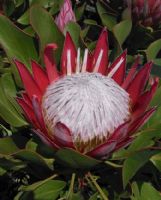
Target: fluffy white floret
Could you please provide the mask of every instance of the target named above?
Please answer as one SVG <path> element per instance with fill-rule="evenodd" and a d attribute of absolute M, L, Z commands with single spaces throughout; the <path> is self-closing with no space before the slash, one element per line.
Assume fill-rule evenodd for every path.
<path fill-rule="evenodd" d="M 112 133 L 116 128 L 127 120 L 129 116 L 129 101 L 130 101 L 128 93 L 117 84 L 114 80 L 109 77 L 102 76 L 101 74 L 95 73 L 85 73 L 73 74 L 70 76 L 66 76 L 51 84 L 47 89 L 43 99 L 42 105 L 44 116 L 45 121 L 48 127 L 50 127 L 50 131 L 54 134 L 54 127 L 57 122 L 60 122 L 66 125 L 71 131 L 72 136 L 74 142 L 81 141 L 79 142 L 87 143 L 97 138 L 99 142 Z"/>

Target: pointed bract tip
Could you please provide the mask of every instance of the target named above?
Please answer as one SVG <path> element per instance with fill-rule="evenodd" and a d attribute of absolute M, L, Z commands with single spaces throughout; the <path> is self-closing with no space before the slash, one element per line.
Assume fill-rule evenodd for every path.
<path fill-rule="evenodd" d="M 64 47 L 66 44 L 70 44 L 68 45 L 73 44 L 75 47 L 75 45 L 72 38 L 71 34 L 67 31 L 65 37 Z"/>
<path fill-rule="evenodd" d="M 13 61 L 19 71 L 20 66 L 24 66 L 25 68 L 25 66 L 21 61 L 16 58 L 14 58 Z"/>
<path fill-rule="evenodd" d="M 65 39 L 69 39 L 68 38 L 72 40 L 72 38 L 69 32 L 67 30 L 65 37 Z"/>
<path fill-rule="evenodd" d="M 100 38 L 103 37 L 107 38 L 108 41 L 108 32 L 106 27 L 104 27 L 101 32 L 100 34 Z"/>
<path fill-rule="evenodd" d="M 123 53 L 127 55 L 127 47 L 123 52 Z"/>
<path fill-rule="evenodd" d="M 146 68 L 148 68 L 149 72 L 150 72 L 154 63 L 152 62 L 154 61 L 150 61 L 143 66 Z"/>
<path fill-rule="evenodd" d="M 46 45 L 45 49 L 54 49 L 54 50 L 58 48 L 58 46 L 54 43 L 50 43 Z"/>
<path fill-rule="evenodd" d="M 120 58 L 122 58 L 126 59 L 127 57 L 127 49 L 126 49 L 121 53 Z"/>
<path fill-rule="evenodd" d="M 108 33 L 108 31 L 106 27 L 105 26 L 102 30 L 102 32 L 104 32 Z"/>

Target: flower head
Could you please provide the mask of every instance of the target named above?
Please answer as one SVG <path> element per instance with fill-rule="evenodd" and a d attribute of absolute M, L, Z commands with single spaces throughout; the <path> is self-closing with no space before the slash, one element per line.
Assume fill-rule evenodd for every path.
<path fill-rule="evenodd" d="M 127 2 L 132 8 L 132 13 L 134 21 L 138 21 L 145 26 L 155 26 L 161 23 L 161 0 L 132 0 L 132 3 L 131 1 L 127 1 Z"/>
<path fill-rule="evenodd" d="M 69 0 L 64 0 L 64 2 L 60 10 L 60 12 L 58 16 L 56 17 L 55 21 L 61 31 L 63 32 L 65 27 L 67 23 L 71 21 L 75 22 L 76 20 L 75 15 L 72 9 L 71 1 Z"/>
<path fill-rule="evenodd" d="M 44 60 L 46 67 L 46 72 L 34 61 L 31 62 L 32 68 L 32 74 L 30 74 L 26 67 L 20 62 L 15 60 L 16 64 L 24 85 L 25 90 L 22 94 L 22 98 L 17 98 L 18 102 L 24 111 L 25 116 L 33 126 L 36 132 L 42 139 L 45 143 L 56 149 L 64 148 L 65 147 L 74 149 L 79 152 L 93 157 L 100 158 L 108 156 L 117 149 L 127 146 L 134 139 L 134 134 L 149 118 L 154 112 L 156 108 L 151 108 L 147 109 L 152 98 L 156 90 L 158 83 L 157 79 L 154 80 L 149 90 L 145 91 L 145 87 L 149 78 L 152 63 L 147 63 L 138 71 L 138 60 L 134 63 L 127 76 L 125 76 L 126 60 L 126 50 L 110 65 L 108 61 L 108 49 L 107 32 L 104 28 L 99 38 L 95 49 L 93 53 L 89 53 L 87 48 L 81 57 L 80 48 L 76 49 L 74 44 L 68 32 L 65 39 L 61 62 L 61 72 L 58 72 L 56 65 L 52 57 L 52 51 L 56 49 L 56 44 L 51 44 L 47 45 L 44 51 Z"/>

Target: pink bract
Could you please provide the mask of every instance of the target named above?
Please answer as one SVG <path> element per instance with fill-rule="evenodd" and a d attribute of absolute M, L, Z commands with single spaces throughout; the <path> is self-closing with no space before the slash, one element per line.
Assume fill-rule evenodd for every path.
<path fill-rule="evenodd" d="M 135 22 L 139 22 L 145 26 L 155 26 L 161 23 L 161 0 L 133 0 L 131 1 L 132 11 L 133 19 Z M 128 5 L 130 1 L 127 1 L 127 3 Z"/>
<path fill-rule="evenodd" d="M 76 20 L 75 15 L 72 9 L 71 1 L 69 0 L 64 0 L 64 2 L 60 10 L 60 12 L 57 17 L 56 16 L 55 22 L 61 31 L 63 32 L 66 25 L 68 23 L 72 21 L 75 22 Z"/>

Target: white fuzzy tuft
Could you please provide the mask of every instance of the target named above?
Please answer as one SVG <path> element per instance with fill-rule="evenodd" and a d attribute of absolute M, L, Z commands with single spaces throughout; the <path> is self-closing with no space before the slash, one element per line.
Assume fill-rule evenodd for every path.
<path fill-rule="evenodd" d="M 44 117 L 46 123 L 49 128 L 50 126 L 50 130 L 54 135 L 54 127 L 57 122 L 60 122 L 66 125 L 71 131 L 72 136 L 74 142 L 76 146 L 80 146 L 80 144 L 88 144 L 85 146 L 86 150 L 85 151 L 93 148 L 93 145 L 96 146 L 106 138 L 120 125 L 129 118 L 130 111 L 129 110 L 129 103 L 130 101 L 128 93 L 110 78 L 97 73 L 89 73 L 84 73 L 74 74 L 62 78 L 56 82 L 52 83 L 47 89 L 43 99 L 42 105 Z M 75 143 L 79 143 L 78 145 Z"/>

